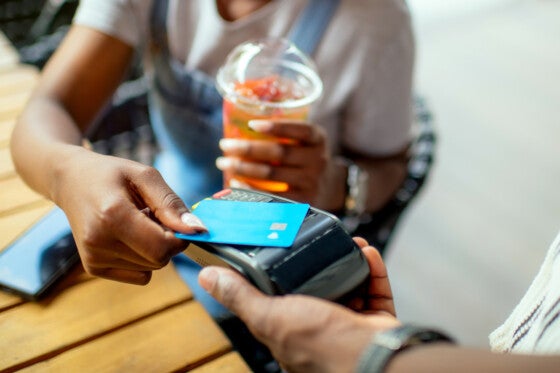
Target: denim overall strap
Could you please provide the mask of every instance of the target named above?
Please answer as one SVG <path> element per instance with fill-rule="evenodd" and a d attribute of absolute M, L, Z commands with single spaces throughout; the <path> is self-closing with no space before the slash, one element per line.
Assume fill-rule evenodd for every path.
<path fill-rule="evenodd" d="M 221 171 L 216 168 L 214 160 L 222 154 L 217 144 L 222 136 L 222 99 L 215 86 L 215 80 L 201 71 L 185 68 L 182 63 L 171 56 L 168 45 L 167 26 L 168 0 L 154 0 L 151 18 L 150 58 L 154 69 L 150 82 L 151 86 L 149 97 L 150 120 L 161 151 L 156 158 L 154 166 L 158 169 L 171 188 L 190 206 L 194 203 L 221 189 L 223 184 Z"/>
<path fill-rule="evenodd" d="M 308 4 L 300 14 L 294 25 L 290 31 L 288 38 L 301 50 L 309 56 L 313 55 L 326 29 L 341 0 L 309 0 Z"/>
<path fill-rule="evenodd" d="M 157 74 L 160 78 L 154 82 L 159 85 L 157 88 L 166 91 L 168 97 L 172 96 L 175 103 L 182 105 L 188 102 L 196 102 L 197 109 L 209 112 L 221 107 L 222 103 L 222 98 L 215 86 L 215 79 L 201 71 L 192 69 L 188 70 L 178 61 L 171 56 L 168 44 L 167 24 L 168 0 L 154 0 L 154 4 L 151 15 L 151 43 L 152 53 L 163 65 L 158 66 Z M 161 80 L 164 80 L 166 84 L 161 84 Z"/>

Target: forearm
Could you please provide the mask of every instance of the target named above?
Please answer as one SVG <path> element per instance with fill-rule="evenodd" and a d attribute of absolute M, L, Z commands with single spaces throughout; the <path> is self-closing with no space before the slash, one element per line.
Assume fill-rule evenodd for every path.
<path fill-rule="evenodd" d="M 65 162 L 71 160 L 75 151 L 81 151 L 82 133 L 65 110 L 53 101 L 42 97 L 33 97 L 28 104 L 19 119 L 11 139 L 11 153 L 17 171 L 27 184 L 35 190 L 50 199 L 56 201 L 55 182 L 59 180 L 58 173 L 64 166 Z"/>
<path fill-rule="evenodd" d="M 560 365 L 560 356 L 547 356 L 493 353 L 488 350 L 461 348 L 450 344 L 438 343 L 431 345 L 418 346 L 398 353 L 389 363 L 386 370 L 387 373 L 411 372 L 428 372 L 432 373 L 443 372 L 465 373 L 476 372 L 557 372 Z"/>
<path fill-rule="evenodd" d="M 31 187 L 48 198 L 57 202 L 57 185 L 68 162 L 76 162 L 76 155 L 86 151 L 82 146 L 82 134 L 108 101 L 119 84 L 128 68 L 133 52 L 132 48 L 120 41 L 102 33 L 85 27 L 72 26 L 64 40 L 42 71 L 40 80 L 30 100 L 18 121 L 11 140 L 11 149 L 14 163 L 18 172 Z"/>

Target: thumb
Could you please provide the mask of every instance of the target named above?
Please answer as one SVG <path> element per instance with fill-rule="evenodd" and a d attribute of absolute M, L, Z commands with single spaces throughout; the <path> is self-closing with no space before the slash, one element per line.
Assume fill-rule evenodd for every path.
<path fill-rule="evenodd" d="M 233 312 L 244 321 L 246 322 L 261 310 L 266 309 L 261 306 L 269 298 L 258 290 L 239 274 L 231 270 L 219 267 L 204 267 L 199 274 L 199 284 L 207 291 L 218 301 Z"/>
<path fill-rule="evenodd" d="M 136 187 L 140 197 L 150 210 L 151 213 L 165 226 L 175 231 L 186 233 L 194 233 L 207 231 L 207 229 L 199 219 L 191 213 L 185 204 L 181 199 L 166 183 L 157 170 L 154 169 L 144 181 L 137 184 Z"/>

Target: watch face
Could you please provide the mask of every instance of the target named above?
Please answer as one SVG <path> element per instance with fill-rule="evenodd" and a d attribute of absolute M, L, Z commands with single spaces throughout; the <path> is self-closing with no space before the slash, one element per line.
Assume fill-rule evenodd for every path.
<path fill-rule="evenodd" d="M 436 330 L 412 325 L 402 325 L 402 326 L 387 330 L 376 334 L 371 344 L 367 348 L 360 358 L 358 365 L 357 372 L 379 373 L 384 372 L 387 365 L 392 358 L 401 351 L 413 346 L 426 343 L 441 342 L 455 343 L 452 339 L 446 335 Z"/>
<path fill-rule="evenodd" d="M 368 181 L 369 177 L 368 173 L 355 164 L 350 164 L 348 167 L 347 188 L 348 187 L 346 202 L 346 214 L 356 216 L 365 212 L 368 192 Z"/>

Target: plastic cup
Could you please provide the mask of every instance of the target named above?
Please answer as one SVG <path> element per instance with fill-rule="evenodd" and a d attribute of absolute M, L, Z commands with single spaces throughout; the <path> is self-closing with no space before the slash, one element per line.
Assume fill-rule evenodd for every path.
<path fill-rule="evenodd" d="M 254 131 L 248 125 L 249 121 L 255 119 L 273 120 L 280 119 L 290 119 L 304 122 L 308 116 L 310 105 L 321 96 L 323 88 L 322 82 L 311 59 L 286 39 L 268 39 L 249 40 L 233 49 L 217 74 L 217 87 L 223 98 L 223 132 L 225 138 L 258 139 L 266 139 L 283 143 L 290 142 L 290 140 L 268 136 Z M 281 182 L 235 176 L 241 181 L 252 187 L 271 192 L 282 192 L 288 190 L 288 184 Z M 230 174 L 224 173 L 224 185 L 229 187 Z"/>

